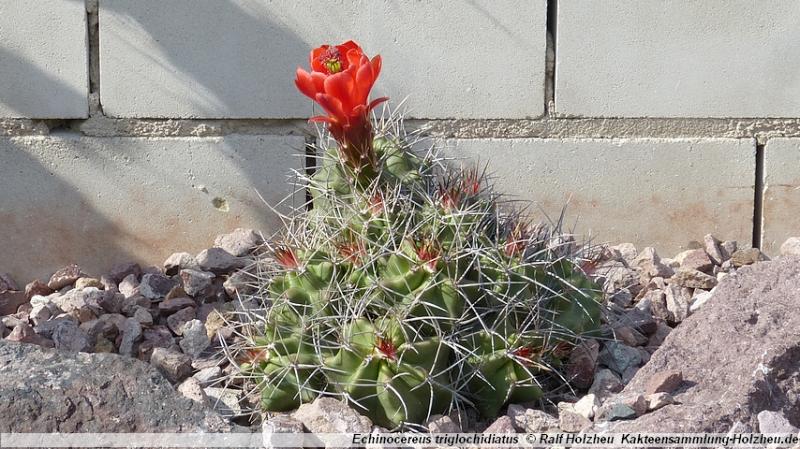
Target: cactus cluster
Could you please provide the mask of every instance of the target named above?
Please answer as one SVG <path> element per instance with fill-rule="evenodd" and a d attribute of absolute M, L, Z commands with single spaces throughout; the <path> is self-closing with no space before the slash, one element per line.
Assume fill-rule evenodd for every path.
<path fill-rule="evenodd" d="M 416 134 L 407 134 L 395 114 L 371 119 L 366 144 L 360 134 L 358 149 L 348 148 L 348 141 L 323 134 L 316 152 L 318 163 L 313 176 L 300 175 L 310 197 L 308 208 L 299 208 L 285 218 L 286 229 L 270 243 L 256 267 L 263 281 L 254 295 L 265 309 L 242 320 L 240 342 L 229 349 L 244 379 L 258 391 L 262 408 L 269 411 L 289 411 L 323 394 L 342 398 L 377 424 L 389 428 L 423 423 L 429 416 L 474 407 L 486 418 L 495 417 L 506 403 L 538 401 L 552 386 L 566 383 L 559 369 L 581 337 L 598 330 L 601 312 L 599 289 L 581 271 L 579 251 L 572 242 L 560 240 L 557 228 L 529 224 L 493 191 L 486 173 L 475 168 L 456 167 L 433 148 L 418 152 Z"/>

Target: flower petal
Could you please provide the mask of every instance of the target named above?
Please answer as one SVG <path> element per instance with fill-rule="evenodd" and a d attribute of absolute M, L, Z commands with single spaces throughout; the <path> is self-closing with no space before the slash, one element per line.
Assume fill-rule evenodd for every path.
<path fill-rule="evenodd" d="M 317 89 L 313 80 L 313 76 L 304 70 L 298 67 L 296 73 L 295 83 L 299 91 L 310 98 L 314 99 L 319 90 Z"/>
<path fill-rule="evenodd" d="M 355 81 L 351 72 L 349 71 L 345 71 L 327 77 L 324 82 L 325 93 L 334 97 L 340 101 L 342 109 L 346 112 L 352 111 L 350 110 L 358 104 L 354 101 Z"/>

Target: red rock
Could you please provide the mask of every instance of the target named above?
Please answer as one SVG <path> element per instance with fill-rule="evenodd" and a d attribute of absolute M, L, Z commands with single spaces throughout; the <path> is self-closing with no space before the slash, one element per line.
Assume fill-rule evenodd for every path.
<path fill-rule="evenodd" d="M 7 315 L 11 315 L 17 312 L 17 309 L 22 305 L 29 301 L 24 292 L 16 291 L 4 291 L 0 293 L 0 316 Z"/>
<path fill-rule="evenodd" d="M 51 277 L 47 285 L 53 290 L 58 290 L 64 287 L 72 284 L 78 279 L 84 275 L 78 265 L 74 264 L 71 264 L 55 272 Z"/>

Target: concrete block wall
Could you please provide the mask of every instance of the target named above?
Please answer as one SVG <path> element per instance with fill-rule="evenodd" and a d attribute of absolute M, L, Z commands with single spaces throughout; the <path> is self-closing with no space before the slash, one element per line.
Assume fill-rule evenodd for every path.
<path fill-rule="evenodd" d="M 112 263 L 134 260 L 154 264 L 176 250 L 197 251 L 211 244 L 214 235 L 241 225 L 276 232 L 279 222 L 260 199 L 273 203 L 290 193 L 289 171 L 306 169 L 305 146 L 316 138 L 305 119 L 316 112 L 310 102 L 293 89 L 293 73 L 317 44 L 354 38 L 371 54 L 382 53 L 385 67 L 374 92 L 404 103 L 409 126 L 426 126 L 448 153 L 487 164 L 501 189 L 514 199 L 532 201 L 534 215 L 556 217 L 567 202 L 567 225 L 596 242 L 631 241 L 640 246 L 652 245 L 668 257 L 710 233 L 775 252 L 785 237 L 800 234 L 797 212 L 800 201 L 800 80 L 794 73 L 800 54 L 795 45 L 800 8 L 795 1 L 693 0 L 173 0 L 5 0 L 0 3 L 0 237 L 0 269 L 23 281 L 48 274 L 68 262 L 77 262 L 90 271 L 102 271 Z"/>

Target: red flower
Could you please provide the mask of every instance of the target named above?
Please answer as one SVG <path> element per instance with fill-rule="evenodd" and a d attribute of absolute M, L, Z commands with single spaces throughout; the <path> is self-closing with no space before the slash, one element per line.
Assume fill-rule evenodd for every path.
<path fill-rule="evenodd" d="M 378 338 L 376 343 L 376 347 L 381 354 L 386 357 L 392 360 L 397 360 L 397 349 L 393 343 L 389 340 Z"/>
<path fill-rule="evenodd" d="M 274 251 L 274 256 L 277 261 L 285 268 L 292 270 L 296 269 L 300 266 L 296 256 L 294 252 L 290 247 L 283 245 L 279 245 Z"/>
<path fill-rule="evenodd" d="M 295 84 L 302 93 L 317 102 L 329 115 L 313 117 L 311 121 L 327 123 L 329 130 L 340 146 L 339 150 L 342 158 L 350 167 L 357 171 L 367 166 L 374 167 L 376 163 L 376 157 L 372 147 L 373 132 L 368 113 L 376 106 L 388 98 L 384 97 L 368 102 L 369 94 L 380 73 L 381 67 L 381 56 L 376 56 L 370 60 L 356 42 L 349 41 L 337 46 L 324 45 L 313 50 L 310 55 L 311 73 L 299 68 L 296 72 Z"/>

